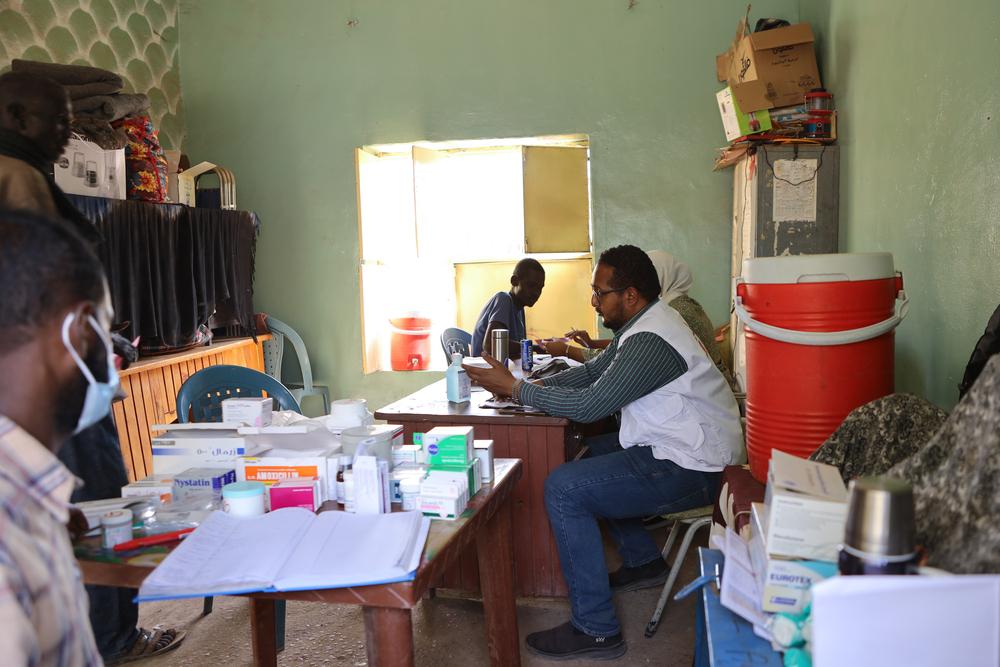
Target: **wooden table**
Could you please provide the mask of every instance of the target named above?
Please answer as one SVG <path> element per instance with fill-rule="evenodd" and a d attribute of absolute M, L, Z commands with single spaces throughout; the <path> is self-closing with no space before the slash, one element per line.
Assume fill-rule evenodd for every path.
<path fill-rule="evenodd" d="M 487 391 L 473 391 L 471 403 L 459 405 L 451 404 L 446 400 L 446 381 L 441 380 L 377 411 L 375 417 L 393 424 L 403 424 L 405 441 L 412 442 L 413 432 L 424 432 L 438 425 L 472 425 L 477 439 L 493 439 L 495 457 L 514 457 L 524 460 L 525 474 L 515 491 L 511 507 L 514 542 L 515 591 L 523 597 L 567 597 L 567 588 L 562 575 L 556 546 L 549 524 L 544 502 L 544 482 L 549 473 L 563 463 L 574 458 L 580 450 L 580 430 L 569 419 L 547 416 L 505 415 L 494 409 L 479 408 L 481 404 L 492 397 Z M 476 555 L 470 548 L 456 566 L 447 572 L 437 584 L 441 587 L 477 592 L 480 579 Z"/>
<path fill-rule="evenodd" d="M 273 666 L 277 664 L 275 629 L 275 599 L 358 605 L 364 607 L 368 661 L 373 667 L 414 665 L 414 651 L 411 612 L 437 578 L 474 544 L 480 568 L 484 610 L 491 664 L 495 667 L 520 666 L 520 653 L 513 581 L 513 553 L 510 499 L 522 473 L 522 462 L 515 459 L 496 460 L 496 476 L 492 485 L 486 485 L 470 502 L 468 511 L 455 521 L 433 521 L 421 562 L 413 581 L 361 587 L 250 595 L 254 665 Z M 151 567 L 81 559 L 79 563 L 85 583 L 137 588 L 151 571 Z"/>

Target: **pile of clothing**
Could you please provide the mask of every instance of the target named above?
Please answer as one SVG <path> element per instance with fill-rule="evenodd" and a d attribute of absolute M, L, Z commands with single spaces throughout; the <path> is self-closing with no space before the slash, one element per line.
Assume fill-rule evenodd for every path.
<path fill-rule="evenodd" d="M 12 70 L 49 78 L 62 85 L 68 91 L 74 116 L 73 131 L 106 150 L 125 148 L 127 141 L 125 134 L 116 130 L 111 123 L 129 116 L 147 115 L 150 104 L 149 98 L 144 94 L 122 93 L 125 81 L 116 73 L 96 67 L 56 64 L 14 59 L 12 63 Z"/>

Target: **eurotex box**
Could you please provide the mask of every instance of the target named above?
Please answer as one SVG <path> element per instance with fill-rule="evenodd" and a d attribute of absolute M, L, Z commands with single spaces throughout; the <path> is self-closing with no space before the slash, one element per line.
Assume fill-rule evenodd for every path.
<path fill-rule="evenodd" d="M 750 33 L 745 18 L 740 21 L 734 41 L 728 50 L 716 58 L 717 79 L 728 83 L 741 110 L 745 113 L 766 109 L 789 106 L 801 103 L 806 92 L 822 86 L 815 55 L 814 36 L 808 23 L 801 23 L 780 28 Z"/>
<path fill-rule="evenodd" d="M 799 613 L 811 599 L 811 587 L 820 581 L 836 575 L 838 568 L 835 562 L 808 560 L 786 560 L 769 557 L 767 553 L 767 507 L 760 503 L 752 503 L 749 551 L 754 572 L 761 598 L 761 606 L 764 612 L 776 612 Z"/>
<path fill-rule="evenodd" d="M 472 426 L 438 426 L 423 434 L 422 442 L 428 465 L 432 466 L 445 465 L 455 465 L 464 466 L 474 459 L 474 430 Z"/>

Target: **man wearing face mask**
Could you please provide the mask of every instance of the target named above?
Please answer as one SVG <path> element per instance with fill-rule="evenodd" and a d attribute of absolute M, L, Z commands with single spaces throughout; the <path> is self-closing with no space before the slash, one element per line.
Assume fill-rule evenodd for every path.
<path fill-rule="evenodd" d="M 54 456 L 65 439 L 107 415 L 118 379 L 113 366 L 108 330 L 112 315 L 106 282 L 98 259 L 79 235 L 65 224 L 18 213 L 0 212 L 0 284 L 4 285 L 4 297 L 0 301 L 0 419 L 0 627 L 0 655 L 5 665 L 102 665 L 88 619 L 87 602 L 66 529 L 75 477 Z"/>
<path fill-rule="evenodd" d="M 49 217 L 67 220 L 89 243 L 98 244 L 100 236 L 92 223 L 79 213 L 52 178 L 53 163 L 59 158 L 69 139 L 71 114 L 67 92 L 56 82 L 32 74 L 9 72 L 0 76 L 0 208 L 30 211 Z M 86 586 L 90 601 L 92 625 L 98 648 L 106 661 L 119 661 L 151 656 L 174 649 L 183 641 L 184 633 L 158 626 L 148 630 L 137 627 L 138 611 L 133 589 L 98 586 Z M 72 502 L 118 497 L 128 478 L 120 450 L 117 431 L 111 417 L 106 413 L 87 428 L 73 435 L 59 450 L 59 460 L 84 483 L 73 492 Z M 116 350 L 122 355 L 135 350 L 116 335 Z M 80 528 L 80 515 L 71 516 L 71 527 Z M 88 362 L 88 368 L 101 368 Z"/>

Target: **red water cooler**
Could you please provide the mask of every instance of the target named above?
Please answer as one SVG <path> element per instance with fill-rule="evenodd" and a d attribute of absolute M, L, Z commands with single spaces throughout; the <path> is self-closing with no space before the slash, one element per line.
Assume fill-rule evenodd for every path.
<path fill-rule="evenodd" d="M 808 458 L 839 425 L 851 410 L 894 391 L 894 330 L 905 317 L 908 305 L 900 275 L 894 269 L 891 253 L 866 253 L 786 256 L 745 260 L 736 287 L 735 312 L 746 329 L 746 391 L 747 449 L 752 475 L 765 483 L 772 448 Z"/>
<path fill-rule="evenodd" d="M 431 319 L 419 313 L 411 313 L 404 316 L 391 319 L 390 365 L 393 371 L 405 371 L 426 370 L 430 367 L 431 355 Z"/>

